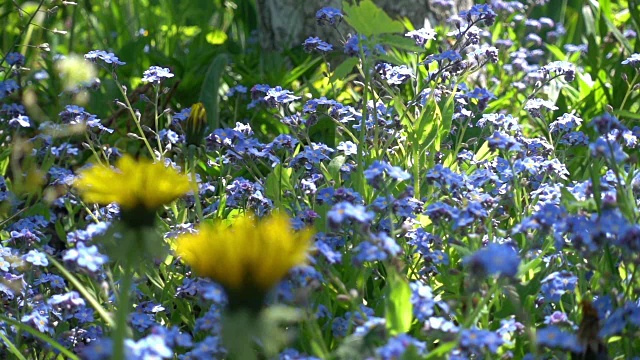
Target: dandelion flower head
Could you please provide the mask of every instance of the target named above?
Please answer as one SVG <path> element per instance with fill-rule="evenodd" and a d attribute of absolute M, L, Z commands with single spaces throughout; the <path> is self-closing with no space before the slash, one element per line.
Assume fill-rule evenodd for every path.
<path fill-rule="evenodd" d="M 242 216 L 236 219 L 231 227 L 221 223 L 205 223 L 200 226 L 198 233 L 181 235 L 177 241 L 177 254 L 201 276 L 210 278 L 224 286 L 228 293 L 232 304 L 234 294 L 250 295 L 255 294 L 259 298 L 265 294 L 285 276 L 291 268 L 304 262 L 314 233 L 309 229 L 296 232 L 292 229 L 289 218 L 283 214 L 274 214 L 258 222 L 252 215 Z"/>
<path fill-rule="evenodd" d="M 192 186 L 187 176 L 161 163 L 153 163 L 149 160 L 143 159 L 137 160 L 127 154 L 116 162 L 115 168 L 111 167 L 96 165 L 78 172 L 78 176 L 73 185 L 79 192 L 82 198 L 87 202 L 105 205 L 116 202 L 122 209 L 127 210 L 142 208 L 149 210 L 155 210 L 192 190 Z"/>

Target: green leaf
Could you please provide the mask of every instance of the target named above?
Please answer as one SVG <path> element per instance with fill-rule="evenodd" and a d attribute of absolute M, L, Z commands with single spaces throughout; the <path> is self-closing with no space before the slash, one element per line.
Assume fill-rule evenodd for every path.
<path fill-rule="evenodd" d="M 545 44 L 547 50 L 559 60 L 564 60 L 566 57 L 564 53 L 558 46 L 551 44 Z"/>
<path fill-rule="evenodd" d="M 330 81 L 333 82 L 344 79 L 352 70 L 357 64 L 359 60 L 357 57 L 350 57 L 344 61 L 338 66 L 337 66 L 332 75 Z"/>
<path fill-rule="evenodd" d="M 110 314 L 101 305 L 98 300 L 77 278 L 60 263 L 50 256 L 47 256 L 48 259 L 60 272 L 80 293 L 90 304 L 94 309 L 107 324 L 110 328 L 115 326 L 114 320 Z"/>
<path fill-rule="evenodd" d="M 433 350 L 429 352 L 425 359 L 439 359 L 443 357 L 447 354 L 457 346 L 457 341 L 449 341 L 451 342 L 447 342 L 443 343 Z"/>
<path fill-rule="evenodd" d="M 593 197 L 597 205 L 597 209 L 602 209 L 602 202 L 600 182 L 601 170 L 602 165 L 597 162 L 594 162 L 589 165 L 589 169 L 591 177 L 593 193 Z"/>
<path fill-rule="evenodd" d="M 451 130 L 453 116 L 454 114 L 454 99 L 457 91 L 453 91 L 446 101 L 442 102 L 440 106 L 438 106 L 439 114 L 441 121 L 441 128 L 438 135 L 438 149 L 442 142 L 449 134 Z"/>
<path fill-rule="evenodd" d="M 619 117 L 625 117 L 631 119 L 640 120 L 640 114 L 626 110 L 615 110 L 614 108 L 613 113 L 613 114 Z"/>
<path fill-rule="evenodd" d="M 389 33 L 398 33 L 404 31 L 404 25 L 399 21 L 391 19 L 383 10 L 378 7 L 370 0 L 363 0 L 357 5 L 351 5 L 347 2 L 343 0 L 343 9 L 347 23 L 353 27 L 357 33 L 368 37 L 375 35 Z"/>
<path fill-rule="evenodd" d="M 602 19 L 605 23 L 608 29 L 613 35 L 619 43 L 623 45 L 628 53 L 633 53 L 634 50 L 630 43 L 612 22 L 610 17 L 613 12 L 611 10 L 611 5 L 610 1 L 601 0 L 599 1 L 591 0 L 591 6 L 594 8 L 600 7 L 601 9 L 600 15 Z"/>
<path fill-rule="evenodd" d="M 18 349 L 11 341 L 6 335 L 1 332 L 0 333 L 0 338 L 8 348 L 8 349 L 17 359 L 22 360 L 27 360 L 20 352 Z"/>
<path fill-rule="evenodd" d="M 594 15 L 592 9 L 587 5 L 582 6 L 582 15 L 584 23 L 586 29 L 586 33 L 588 36 L 592 36 L 596 39 L 599 39 L 596 26 L 595 21 Z"/>
<path fill-rule="evenodd" d="M 291 183 L 291 177 L 293 170 L 292 168 L 286 168 L 279 164 L 268 174 L 266 181 L 265 188 L 265 195 L 272 199 L 275 199 L 276 203 L 276 207 L 280 207 L 280 200 L 284 191 L 287 190 L 293 190 L 293 187 Z"/>
<path fill-rule="evenodd" d="M 67 358 L 73 360 L 79 360 L 79 357 L 62 345 L 55 340 L 50 337 L 46 334 L 42 333 L 28 325 L 24 324 L 6 316 L 0 314 L 0 320 L 19 329 L 28 333 L 32 336 L 51 346 L 53 348 L 57 350 L 63 355 Z"/>
<path fill-rule="evenodd" d="M 413 317 L 413 312 L 412 305 L 410 301 L 411 293 L 410 287 L 406 279 L 390 267 L 387 278 L 387 294 L 385 304 L 385 315 L 389 332 L 393 335 L 409 332 Z"/>
<path fill-rule="evenodd" d="M 328 169 L 332 179 L 329 180 L 339 181 L 340 177 L 340 170 L 346 161 L 346 157 L 343 155 L 338 155 L 329 162 Z"/>
<path fill-rule="evenodd" d="M 293 82 L 301 80 L 304 74 L 321 62 L 323 60 L 319 57 L 310 57 L 301 64 L 292 69 L 288 72 L 283 80 L 283 85 L 289 87 Z"/>
<path fill-rule="evenodd" d="M 199 99 L 205 106 L 209 129 L 211 132 L 219 127 L 219 91 L 221 78 L 228 63 L 228 55 L 224 53 L 216 56 L 211 62 L 205 76 L 200 92 Z"/>
<path fill-rule="evenodd" d="M 491 149 L 490 149 L 487 141 L 486 140 L 480 148 L 479 148 L 474 157 L 476 161 L 480 161 L 484 160 L 489 159 L 489 158 L 491 154 Z"/>
<path fill-rule="evenodd" d="M 380 37 L 380 41 L 384 44 L 393 46 L 394 48 L 408 51 L 417 53 L 421 53 L 425 51 L 425 49 L 416 45 L 415 40 L 407 37 L 393 34 L 385 34 Z"/>
<path fill-rule="evenodd" d="M 519 273 L 523 275 L 528 275 L 529 271 L 539 267 L 542 262 L 542 258 L 536 258 L 531 261 L 524 263 L 521 267 Z"/>
<path fill-rule="evenodd" d="M 408 117 L 405 122 L 407 126 L 411 127 L 411 131 L 410 136 L 419 141 L 416 145 L 418 145 L 427 149 L 435 137 L 435 129 L 437 129 L 437 122 L 434 117 L 435 112 L 434 105 L 435 102 L 431 96 L 427 98 L 419 116 L 413 124 L 410 123 Z"/>

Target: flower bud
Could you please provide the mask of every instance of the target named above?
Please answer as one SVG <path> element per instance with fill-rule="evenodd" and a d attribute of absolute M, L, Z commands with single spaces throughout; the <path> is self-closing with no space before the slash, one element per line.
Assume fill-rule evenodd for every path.
<path fill-rule="evenodd" d="M 198 146 L 202 143 L 207 125 L 207 117 L 206 110 L 204 106 L 201 102 L 199 102 L 192 105 L 191 112 L 185 123 L 185 133 L 186 141 L 187 145 L 193 145 Z"/>

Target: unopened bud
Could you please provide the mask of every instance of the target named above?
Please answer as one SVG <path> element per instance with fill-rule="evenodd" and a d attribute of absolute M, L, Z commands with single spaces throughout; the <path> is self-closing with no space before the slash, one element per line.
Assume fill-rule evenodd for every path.
<path fill-rule="evenodd" d="M 190 114 L 186 121 L 184 129 L 185 129 L 185 133 L 186 141 L 187 145 L 193 145 L 198 146 L 201 144 L 204 137 L 207 126 L 207 117 L 206 110 L 204 106 L 201 102 L 199 102 L 192 105 Z"/>

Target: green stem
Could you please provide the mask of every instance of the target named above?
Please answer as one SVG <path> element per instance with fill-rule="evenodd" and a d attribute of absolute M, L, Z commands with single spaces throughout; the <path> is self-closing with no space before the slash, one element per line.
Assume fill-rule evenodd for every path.
<path fill-rule="evenodd" d="M 629 97 L 629 96 L 633 91 L 633 87 L 637 81 L 640 75 L 637 71 L 634 77 L 631 82 L 631 83 L 628 84 L 629 88 L 629 89 L 626 93 L 621 104 L 619 108 L 622 110 L 623 110 L 626 103 Z"/>
<path fill-rule="evenodd" d="M 191 175 L 191 179 L 194 185 L 194 193 L 196 210 L 198 222 L 200 222 L 204 219 L 201 201 L 199 192 L 199 188 L 196 181 L 196 165 L 195 146 L 188 146 L 188 162 L 189 170 Z"/>
<path fill-rule="evenodd" d="M 366 150 L 366 134 L 367 130 L 366 126 L 366 122 L 368 118 L 368 105 L 369 95 L 370 73 L 367 60 L 365 58 L 363 50 L 361 48 L 361 56 L 362 68 L 361 70 L 364 76 L 364 87 L 363 87 L 361 120 L 359 132 L 359 140 L 357 144 L 356 166 L 357 176 L 356 190 L 362 195 L 366 197 L 365 190 L 364 170 L 365 166 L 364 154 Z"/>
<path fill-rule="evenodd" d="M 412 165 L 413 169 L 414 185 L 414 190 L 415 196 L 419 198 L 422 194 L 421 193 L 421 179 L 420 170 L 422 165 L 420 159 L 421 161 L 421 155 L 420 144 L 417 136 L 412 143 L 412 152 L 413 158 Z"/>
<path fill-rule="evenodd" d="M 98 153 L 96 152 L 94 148 L 93 143 L 90 138 L 87 132 L 85 132 L 85 139 L 87 140 L 87 144 L 90 144 L 89 149 L 93 154 L 96 160 L 99 165 L 103 165 L 103 164 Z M 108 163 L 108 158 L 107 161 Z"/>
<path fill-rule="evenodd" d="M 159 128 L 159 117 L 158 113 L 159 97 L 159 91 L 160 87 L 158 83 L 154 86 L 155 88 L 155 95 L 154 110 L 155 128 L 158 150 L 162 157 L 163 151 L 161 141 L 159 133 L 160 129 Z"/>
<path fill-rule="evenodd" d="M 116 327 L 113 335 L 113 344 L 114 348 L 113 357 L 115 359 L 125 359 L 125 341 L 127 334 L 127 321 L 130 305 L 130 290 L 133 278 L 133 264 L 135 260 L 135 252 L 131 251 L 128 251 L 123 260 L 122 267 L 122 275 L 120 285 L 118 301 L 116 312 Z"/>
<path fill-rule="evenodd" d="M 109 327 L 113 327 L 115 325 L 112 317 L 107 311 L 99 302 L 97 298 L 83 285 L 81 281 L 68 270 L 66 269 L 64 265 L 59 262 L 52 256 L 47 256 L 48 259 L 60 272 L 78 291 L 96 311 L 100 317 Z"/>
<path fill-rule="evenodd" d="M 499 285 L 499 279 L 496 280 L 490 289 L 487 293 L 482 299 L 480 303 L 475 307 L 473 313 L 468 317 L 464 323 L 463 328 L 467 329 L 476 322 L 478 317 L 480 313 L 494 296 L 497 289 Z"/>
<path fill-rule="evenodd" d="M 124 89 L 118 80 L 114 72 L 113 76 L 118 88 L 123 96 L 124 101 L 131 116 L 148 150 L 151 156 L 155 161 L 155 156 L 152 148 L 143 131 L 141 127 L 140 122 L 133 109 L 126 93 Z"/>

